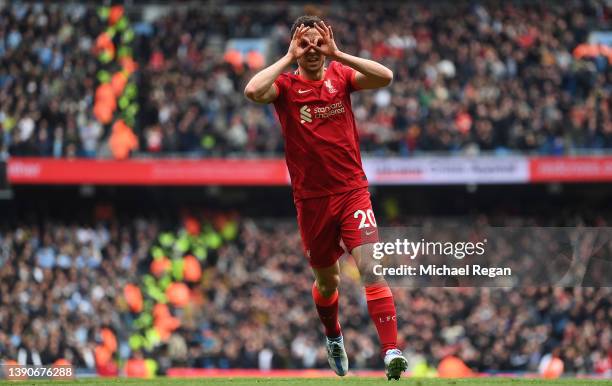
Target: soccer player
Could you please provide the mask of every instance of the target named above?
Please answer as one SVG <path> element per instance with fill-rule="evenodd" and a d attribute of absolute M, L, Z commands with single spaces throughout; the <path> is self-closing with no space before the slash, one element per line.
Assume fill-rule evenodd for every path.
<path fill-rule="evenodd" d="M 355 91 L 385 87 L 392 82 L 393 72 L 379 63 L 347 54 L 339 50 L 334 40 L 332 28 L 316 16 L 300 16 L 291 28 L 292 39 L 287 54 L 273 64 L 256 74 L 244 88 L 247 99 L 261 103 L 273 103 L 280 121 L 285 141 L 286 160 L 291 179 L 299 226 L 304 250 L 315 277 L 312 289 L 313 299 L 326 336 L 329 366 L 341 377 L 348 372 L 348 362 L 338 316 L 338 289 L 340 274 L 338 259 L 344 252 L 341 241 L 357 262 L 365 288 L 368 311 L 377 329 L 388 379 L 399 379 L 408 364 L 397 346 L 397 332 L 396 311 L 391 291 L 382 277 L 374 275 L 371 268 L 373 243 L 378 241 L 377 225 L 372 209 L 367 179 L 362 167 L 357 129 L 351 106 L 350 94 Z M 283 73 L 284 69 L 297 61 L 296 71 Z"/>

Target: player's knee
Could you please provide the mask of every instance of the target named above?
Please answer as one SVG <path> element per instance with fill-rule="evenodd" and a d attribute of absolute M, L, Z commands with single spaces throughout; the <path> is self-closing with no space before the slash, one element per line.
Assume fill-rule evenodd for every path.
<path fill-rule="evenodd" d="M 330 297 L 336 290 L 339 286 L 340 280 L 340 276 L 338 273 L 322 279 L 317 280 L 317 288 L 323 297 Z"/>
<path fill-rule="evenodd" d="M 369 271 L 365 272 L 367 273 L 361 275 L 361 277 L 362 285 L 366 287 L 374 285 L 381 285 L 386 284 L 385 278 L 379 275 L 376 275 Z"/>

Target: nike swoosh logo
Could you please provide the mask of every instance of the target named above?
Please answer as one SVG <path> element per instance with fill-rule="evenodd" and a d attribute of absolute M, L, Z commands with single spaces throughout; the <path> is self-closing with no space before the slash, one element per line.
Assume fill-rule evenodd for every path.
<path fill-rule="evenodd" d="M 369 232 L 367 231 L 365 231 L 366 236 L 368 236 L 376 232 L 377 231 L 373 230 Z"/>
<path fill-rule="evenodd" d="M 305 90 L 299 89 L 298 92 L 300 94 L 306 93 L 312 91 L 311 89 Z"/>

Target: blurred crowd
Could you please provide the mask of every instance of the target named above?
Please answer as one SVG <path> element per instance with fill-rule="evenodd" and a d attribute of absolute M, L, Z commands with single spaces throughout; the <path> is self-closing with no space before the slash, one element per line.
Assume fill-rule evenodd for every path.
<path fill-rule="evenodd" d="M 171 307 L 173 315 L 181 320 L 181 325 L 166 342 L 144 352 L 134 352 L 128 342 L 135 318 L 125 304 L 121 290 L 127 282 L 137 282 L 149 268 L 151 249 L 162 227 L 160 219 L 137 219 L 88 225 L 57 222 L 29 223 L 0 230 L 0 267 L 0 357 L 13 359 L 22 363 L 49 364 L 61 357 L 80 367 L 94 368 L 101 329 L 110 328 L 116 335 L 118 343 L 115 359 L 124 360 L 140 354 L 155 358 L 161 372 L 172 366 L 232 368 L 327 368 L 323 337 L 310 294 L 313 279 L 302 253 L 300 238 L 293 220 L 246 219 L 241 220 L 238 238 L 220 248 L 214 259 L 209 258 L 200 281 L 189 285 L 194 291 L 191 304 L 181 308 Z M 566 371 L 576 373 L 603 373 L 611 370 L 612 343 L 612 288 L 570 288 L 530 287 L 526 288 L 394 288 L 398 317 L 400 344 L 413 364 L 424 362 L 434 366 L 447 355 L 457 355 L 476 371 L 536 371 L 544 355 L 554 352 L 564 361 Z M 382 365 L 375 331 L 369 318 L 362 290 L 353 261 L 344 257 L 342 264 L 340 316 L 352 368 L 378 368 Z"/>
<path fill-rule="evenodd" d="M 120 326 L 127 324 L 125 306 L 120 304 L 121 288 L 130 280 L 135 281 L 138 277 L 138 263 L 148 258 L 150 243 L 157 237 L 158 230 L 155 221 L 134 221 L 130 223 L 87 226 L 50 221 L 39 225 L 32 223 L 0 229 L 0 321 L 3 327 L 0 333 L 0 357 L 30 364 L 48 365 L 61 358 L 79 367 L 95 368 L 95 349 L 102 328 L 111 327 L 120 332 Z M 124 355 L 128 355 L 126 342 L 119 347 Z"/>
<path fill-rule="evenodd" d="M 96 61 L 91 51 L 97 31 L 102 27 L 94 9 L 75 4 L 34 3 L 36 4 L 3 2 L 0 6 L 0 160 L 8 154 L 56 157 L 96 156 L 105 130 L 93 117 L 92 112 L 93 95 L 96 83 Z"/>
<path fill-rule="evenodd" d="M 343 51 L 382 62 L 395 72 L 393 85 L 378 91 L 356 93 L 352 100 L 363 149 L 371 154 L 404 156 L 421 151 L 469 152 L 492 151 L 502 153 L 510 151 L 557 154 L 612 147 L 612 120 L 610 116 L 610 93 L 612 89 L 612 55 L 577 49 L 593 31 L 610 29 L 610 7 L 608 1 L 577 1 L 563 2 L 482 2 L 443 2 L 427 8 L 423 3 L 356 4 L 313 7 L 262 4 L 239 13 L 228 7 L 180 7 L 140 20 L 138 11 L 130 13 L 138 35 L 134 45 L 135 58 L 140 62 L 139 79 L 140 111 L 136 127 L 140 153 L 206 156 L 280 154 L 284 145 L 273 108 L 249 103 L 242 95 L 243 87 L 259 65 L 237 64 L 226 55 L 226 42 L 236 38 L 267 38 L 270 60 L 286 53 L 290 23 L 300 13 L 318 13 L 333 26 L 338 45 Z M 96 69 L 90 47 L 99 25 L 93 9 L 75 5 L 57 9 L 50 5 L 8 5 L 1 8 L 0 35 L 0 151 L 17 155 L 102 156 L 108 130 L 90 118 Z"/>
<path fill-rule="evenodd" d="M 612 309 L 610 288 L 582 288 L 566 289 L 549 287 L 517 289 L 467 288 L 454 289 L 432 288 L 419 289 L 397 288 L 393 290 L 398 311 L 400 344 L 414 364 L 421 359 L 433 365 L 449 354 L 457 355 L 477 371 L 535 371 L 543 355 L 558 348 L 569 372 L 593 372 L 609 365 Z M 229 246 L 220 253 L 217 275 L 220 279 L 210 284 L 210 301 L 205 309 L 212 308 L 211 317 L 204 316 L 210 347 L 196 347 L 191 364 L 205 366 L 255 367 L 266 365 L 277 367 L 326 367 L 326 356 L 322 340 L 321 328 L 311 303 L 309 292 L 312 284 L 312 275 L 304 264 L 299 237 L 293 227 L 282 223 L 263 224 L 245 220 L 240 239 L 243 244 Z M 343 261 L 340 303 L 341 321 L 351 363 L 357 368 L 381 367 L 376 334 L 370 321 L 355 265 L 348 258 Z"/>

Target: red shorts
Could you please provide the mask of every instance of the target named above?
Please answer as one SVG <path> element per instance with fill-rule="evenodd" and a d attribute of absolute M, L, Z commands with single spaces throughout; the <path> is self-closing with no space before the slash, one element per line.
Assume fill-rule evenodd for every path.
<path fill-rule="evenodd" d="M 333 265 L 345 251 L 340 244 L 341 239 L 348 251 L 352 251 L 357 246 L 378 241 L 378 232 L 376 222 L 372 208 L 369 191 L 365 187 L 346 192 L 317 198 L 304 199 L 296 201 L 297 218 L 303 244 L 304 252 L 312 268 L 324 268 Z"/>

